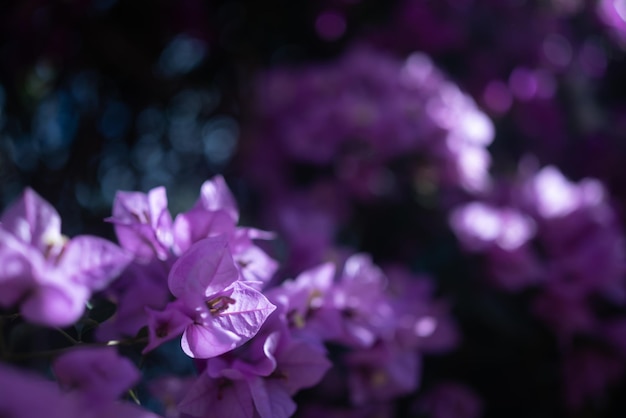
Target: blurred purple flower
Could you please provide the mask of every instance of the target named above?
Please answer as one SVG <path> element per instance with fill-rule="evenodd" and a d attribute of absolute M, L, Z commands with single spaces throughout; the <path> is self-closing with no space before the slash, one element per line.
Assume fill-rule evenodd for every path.
<path fill-rule="evenodd" d="M 618 227 L 614 210 L 607 201 L 605 189 L 599 181 L 592 179 L 584 179 L 578 183 L 570 182 L 557 168 L 550 166 L 538 170 L 522 164 L 519 176 L 513 184 L 506 187 L 511 197 L 506 207 L 497 208 L 487 203 L 473 202 L 458 207 L 452 212 L 450 223 L 463 247 L 471 251 L 485 253 L 490 270 L 497 284 L 510 291 L 516 291 L 530 285 L 545 284 L 553 295 L 562 293 L 568 297 L 577 292 L 581 297 L 593 293 L 598 294 L 616 302 L 621 302 L 626 298 L 622 281 L 626 259 L 623 235 Z"/>
<path fill-rule="evenodd" d="M 450 221 L 452 227 L 465 247 L 474 251 L 487 251 L 495 246 L 508 251 L 513 251 L 521 247 L 534 237 L 536 229 L 534 221 L 529 217 L 512 208 L 496 208 L 480 202 L 472 202 L 453 210 Z"/>
<path fill-rule="evenodd" d="M 41 377 L 0 364 L 0 387 L 4 388 L 0 398 L 0 415 L 15 418 L 49 417 L 54 418 L 160 418 L 156 415 L 135 405 L 113 399 L 104 399 L 95 406 L 92 402 L 91 394 L 86 395 L 81 390 L 65 392 L 60 389 L 56 383 L 45 380 Z M 88 377 L 86 381 L 94 382 L 101 378 L 97 377 L 93 380 Z"/>
<path fill-rule="evenodd" d="M 169 266 L 156 258 L 146 264 L 135 261 L 129 265 L 116 282 L 112 284 L 106 292 L 117 305 L 117 309 L 114 316 L 100 325 L 97 330 L 98 339 L 102 341 L 114 340 L 126 336 L 135 337 L 140 329 L 147 324 L 146 309 L 163 309 L 171 298 L 171 294 L 167 286 L 167 277 L 169 270 Z"/>
<path fill-rule="evenodd" d="M 364 254 L 356 254 L 348 258 L 345 263 L 341 274 L 335 286 L 334 290 L 326 295 L 329 304 L 341 314 L 342 330 L 340 334 L 332 337 L 335 341 L 350 345 L 369 347 L 379 338 L 388 339 L 392 337 L 396 324 L 393 311 L 386 293 L 387 279 L 381 269 L 374 265 L 369 256 Z"/>
<path fill-rule="evenodd" d="M 621 0 L 599 0 L 597 4 L 597 12 L 601 20 L 612 30 L 615 37 L 623 47 L 626 46 L 626 4 Z"/>
<path fill-rule="evenodd" d="M 171 257 L 171 248 L 173 244 L 172 219 L 168 209 L 166 191 L 164 187 L 159 187 L 151 190 L 146 194 L 138 192 L 128 192 L 118 191 L 115 197 L 112 216 L 107 220 L 114 224 L 116 235 L 121 245 L 141 260 L 149 260 L 155 256 L 160 260 L 166 260 Z"/>
<path fill-rule="evenodd" d="M 379 338 L 389 338 L 393 335 L 395 323 L 393 317 L 393 312 L 385 293 L 386 279 L 382 271 L 372 263 L 370 257 L 364 254 L 357 254 L 348 258 L 341 273 L 336 277 L 336 269 L 330 262 L 302 272 L 294 281 L 287 280 L 280 286 L 271 290 L 268 294 L 272 300 L 284 300 L 287 307 L 287 316 L 291 326 L 318 337 L 325 341 L 332 341 L 356 347 L 369 347 Z"/>
<path fill-rule="evenodd" d="M 184 418 L 185 415 L 180 412 L 177 405 L 189 392 L 191 387 L 197 378 L 193 377 L 188 377 L 182 378 L 174 376 L 168 376 L 166 377 L 160 378 L 149 383 L 149 387 L 150 393 L 162 403 L 164 410 L 164 418 Z"/>
<path fill-rule="evenodd" d="M 0 219 L 0 305 L 6 308 L 19 304 L 21 312 L 28 321 L 47 326 L 67 326 L 77 321 L 84 312 L 86 303 L 93 292 L 104 290 L 121 273 L 131 260 L 131 256 L 116 245 L 98 237 L 80 236 L 70 239 L 62 235 L 60 230 L 61 220 L 55 209 L 31 189 L 26 189 L 19 200 L 5 210 Z"/>
<path fill-rule="evenodd" d="M 77 391 L 93 406 L 100 403 L 112 401 L 117 399 L 140 380 L 141 375 L 135 366 L 128 358 L 119 356 L 116 349 L 112 347 L 92 348 L 79 348 L 65 352 L 53 361 L 52 368 L 57 379 L 62 388 L 73 391 Z"/>
<path fill-rule="evenodd" d="M 356 405 L 361 405 L 374 402 L 389 401 L 401 396 L 410 394 L 418 388 L 421 375 L 421 356 L 413 349 L 401 348 L 393 343 L 380 342 L 369 348 L 352 351 L 346 355 L 345 361 L 349 369 L 348 381 L 350 389 L 351 402 Z"/>
<path fill-rule="evenodd" d="M 301 330 L 305 328 L 309 329 L 310 333 L 322 339 L 340 332 L 338 317 L 333 316 L 334 309 L 326 305 L 327 294 L 332 292 L 336 269 L 332 263 L 327 263 L 304 271 L 295 280 L 286 280 L 279 286 L 268 291 L 268 297 L 276 304 L 282 303 L 285 307 L 287 321 L 290 328 Z M 330 317 L 331 321 L 323 321 L 325 317 Z M 328 309 L 331 313 L 325 313 Z"/>
<path fill-rule="evenodd" d="M 536 284 L 542 279 L 543 275 L 539 262 L 528 243 L 535 238 L 536 230 L 536 225 L 532 218 L 511 207 L 497 208 L 483 202 L 472 202 L 454 209 L 450 217 L 450 224 L 464 248 L 470 251 L 485 253 L 488 259 L 489 268 L 495 279 L 497 285 L 509 291 L 518 291 L 530 285 Z"/>
<path fill-rule="evenodd" d="M 340 60 L 334 64 L 312 66 L 304 70 L 276 69 L 266 74 L 259 80 L 260 102 L 258 110 L 268 136 L 267 141 L 278 140 L 284 152 L 283 159 L 305 162 L 321 166 L 332 164 L 338 169 L 337 178 L 358 195 L 364 179 L 362 169 L 346 170 L 349 166 L 361 168 L 370 173 L 369 194 L 375 195 L 386 187 L 382 167 L 390 160 L 414 151 L 435 161 L 444 181 L 471 190 L 481 190 L 488 186 L 488 168 L 491 156 L 483 149 L 493 141 L 494 131 L 492 123 L 476 106 L 473 100 L 444 78 L 426 55 L 415 53 L 403 63 L 374 50 L 362 47 L 351 50 Z M 280 163 L 258 168 L 262 170 L 281 169 Z M 260 179 L 267 178 L 268 173 L 259 173 Z"/>
<path fill-rule="evenodd" d="M 394 342 L 398 347 L 415 349 L 425 353 L 441 353 L 455 348 L 460 340 L 459 330 L 451 315 L 449 305 L 444 301 L 434 299 L 434 283 L 427 277 L 415 277 L 402 267 L 394 266 L 384 269 L 389 281 L 388 291 L 397 325 Z"/>
<path fill-rule="evenodd" d="M 77 417 L 77 406 L 73 397 L 65 396 L 54 382 L 45 380 L 38 376 L 0 363 L 0 387 L 2 387 L 2 396 L 0 396 L 0 415 L 14 418 L 26 418 L 39 417 L 60 418 Z"/>
<path fill-rule="evenodd" d="M 565 217 L 580 209 L 591 208 L 597 208 L 605 202 L 605 190 L 599 181 L 591 179 L 585 179 L 578 184 L 572 183 L 556 168 L 552 166 L 548 166 L 541 169 L 529 179 L 524 186 L 522 197 L 533 213 L 546 220 Z"/>

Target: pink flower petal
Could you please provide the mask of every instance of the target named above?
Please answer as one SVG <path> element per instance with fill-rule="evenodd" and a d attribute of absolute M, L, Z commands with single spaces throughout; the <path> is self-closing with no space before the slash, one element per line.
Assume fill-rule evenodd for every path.
<path fill-rule="evenodd" d="M 41 286 L 32 292 L 32 294 L 21 304 L 21 311 L 25 318 L 30 322 L 43 325 L 59 327 L 63 327 L 71 325 L 80 319 L 84 311 L 89 295 L 88 290 L 81 286 L 74 286 L 70 289 L 52 286 Z"/>
<path fill-rule="evenodd" d="M 224 236 L 218 236 L 201 240 L 195 244 L 176 261 L 173 265 L 168 278 L 168 283 L 170 290 L 174 296 L 187 300 L 192 301 L 198 298 L 207 297 L 222 291 L 238 279 L 239 275 L 228 247 L 228 242 Z"/>
<path fill-rule="evenodd" d="M 21 197 L 4 211 L 0 220 L 3 228 L 24 242 L 32 245 L 40 249 L 42 253 L 46 251 L 46 247 L 61 238 L 61 220 L 56 210 L 46 201 L 32 189 L 26 188 Z"/>
<path fill-rule="evenodd" d="M 121 248 L 105 239 L 89 236 L 78 236 L 69 241 L 60 257 L 59 268 L 71 279 L 93 291 L 100 291 L 107 287 L 112 281 L 116 279 L 132 260 L 132 256 Z"/>
<path fill-rule="evenodd" d="M 195 417 L 203 417 L 212 416 L 222 418 L 252 418 L 254 413 L 253 403 L 247 385 L 242 381 L 232 381 L 225 379 L 213 379 L 204 373 L 202 373 L 185 398 L 179 403 L 179 412 Z"/>
<path fill-rule="evenodd" d="M 192 324 L 185 329 L 181 342 L 181 346 L 183 350 L 189 357 L 196 358 L 210 358 L 215 357 L 233 349 L 244 342 L 241 337 L 231 331 L 226 330 L 222 328 L 196 324 Z"/>

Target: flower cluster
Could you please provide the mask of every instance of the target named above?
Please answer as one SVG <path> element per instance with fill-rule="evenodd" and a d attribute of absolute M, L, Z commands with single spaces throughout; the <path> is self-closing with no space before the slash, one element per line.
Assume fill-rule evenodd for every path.
<path fill-rule="evenodd" d="M 37 375 L 23 372 L 15 368 L 0 363 L 0 382 L 3 388 L 3 394 L 0 398 L 0 412 L 6 417 L 25 418 L 44 416 L 57 418 L 77 418 L 81 417 L 100 418 L 158 418 L 158 416 L 129 402 L 119 401 L 120 396 L 135 384 L 140 378 L 139 372 L 129 360 L 118 355 L 113 348 L 94 348 L 92 349 L 75 349 L 60 356 L 51 364 L 58 383 L 49 381 Z"/>
<path fill-rule="evenodd" d="M 153 189 L 146 194 L 138 192 L 118 192 L 113 207 L 113 216 L 107 220 L 113 224 L 121 246 L 134 255 L 134 261 L 109 290 L 110 295 L 118 304 L 116 315 L 101 329 L 101 338 L 106 339 L 135 335 L 145 325 L 150 324 L 151 348 L 178 335 L 172 332 L 184 330 L 183 345 L 190 356 L 203 358 L 216 355 L 242 344 L 254 334 L 273 308 L 258 290 L 273 277 L 278 264 L 254 243 L 253 239 L 268 239 L 272 234 L 256 229 L 237 227 L 239 214 L 234 199 L 222 177 L 217 177 L 202 184 L 199 198 L 192 208 L 173 219 L 167 208 L 166 190 L 162 187 Z"/>
<path fill-rule="evenodd" d="M 589 399 L 597 398 L 606 390 L 606 386 L 617 381 L 621 376 L 626 364 L 620 332 L 625 320 L 623 310 L 626 306 L 625 282 L 626 254 L 624 247 L 624 236 L 618 227 L 618 220 L 608 201 L 606 189 L 598 180 L 586 178 L 577 183 L 570 182 L 556 167 L 548 166 L 538 170 L 528 161 L 521 166 L 519 177 L 515 182 L 504 187 L 500 196 L 486 201 L 475 201 L 464 204 L 452 212 L 450 222 L 463 247 L 471 252 L 483 254 L 489 278 L 494 285 L 508 292 L 523 292 L 531 289 L 530 310 L 554 333 L 562 353 L 566 400 L 571 408 L 578 409 Z M 609 306 L 614 313 L 605 313 Z"/>
<path fill-rule="evenodd" d="M 489 188 L 490 156 L 486 148 L 494 138 L 493 124 L 476 106 L 474 101 L 443 75 L 426 55 L 417 52 L 402 61 L 386 54 L 366 47 L 355 47 L 335 62 L 315 65 L 301 69 L 277 68 L 262 75 L 257 82 L 257 127 L 246 168 L 247 177 L 266 191 L 267 211 L 273 227 L 288 239 L 297 267 L 308 267 L 323 260 L 322 252 L 333 243 L 339 226 L 354 209 L 355 203 L 388 199 L 400 194 L 403 171 L 414 174 L 418 189 L 427 194 L 441 188 L 477 191 Z M 308 228 L 313 239 L 303 242 L 301 228 Z M 406 170 L 392 170 L 394 163 L 407 165 Z"/>
<path fill-rule="evenodd" d="M 605 89 L 612 84 L 611 65 L 623 54 L 626 19 L 623 2 L 616 0 L 588 0 L 508 1 L 486 0 L 426 2 L 418 0 L 401 0 L 393 8 L 391 20 L 365 36 L 374 44 L 391 51 L 404 54 L 417 50 L 428 53 L 437 62 L 453 62 L 446 66 L 460 86 L 471 94 L 479 105 L 499 124 L 509 146 L 492 157 L 499 159 L 519 158 L 523 153 L 532 152 L 551 164 L 567 165 L 580 156 L 579 164 L 590 164 L 588 151 L 600 141 L 615 140 L 607 121 L 619 118 L 619 106 L 607 106 L 607 101 L 595 98 L 593 92 Z M 568 97 L 568 105 L 563 104 L 563 97 Z"/>
<path fill-rule="evenodd" d="M 197 377 L 171 375 L 152 384 L 151 393 L 166 406 L 169 399 L 175 399 L 168 416 L 205 418 L 211 416 L 287 418 L 296 412 L 295 393 L 319 384 L 331 367 L 347 369 L 346 376 L 321 385 L 345 384 L 353 406 L 391 407 L 394 399 L 412 394 L 418 387 L 423 354 L 445 352 L 456 346 L 459 336 L 446 303 L 434 300 L 432 281 L 414 277 L 401 267 L 390 267 L 385 274 L 365 253 L 348 256 L 338 265 L 328 262 L 301 273 L 296 279 L 269 284 L 278 264 L 252 240 L 272 238 L 272 234 L 251 228 L 237 226 L 239 216 L 235 201 L 222 176 L 203 183 L 199 200 L 191 209 L 172 218 L 168 210 L 165 188 L 157 188 L 147 192 L 118 192 L 110 219 L 121 247 L 96 237 L 61 238 L 59 216 L 50 205 L 30 189 L 2 217 L 2 234 L 0 288 L 7 310 L 18 309 L 25 322 L 68 329 L 59 331 L 79 347 L 60 350 L 51 368 L 59 385 L 3 365 L 2 380 L 18 382 L 13 390 L 18 396 L 0 399 L 0 412 L 18 417 L 33 416 L 38 406 L 19 406 L 25 393 L 48 400 L 59 416 L 130 417 L 151 417 L 155 415 L 119 399 L 125 392 L 137 397 L 131 388 L 143 379 L 130 358 L 120 356 L 113 346 L 148 341 L 140 353 L 147 359 L 169 341 L 180 337 L 180 351 L 194 360 Z M 80 327 L 95 322 L 85 304 L 105 298 L 117 305 L 115 315 L 97 326 L 95 337 L 103 343 L 84 343 L 68 334 L 70 325 Z"/>
<path fill-rule="evenodd" d="M 15 203 L 4 211 L 0 220 L 0 307 L 7 309 L 19 307 L 20 312 L 30 322 L 47 326 L 68 326 L 79 320 L 92 293 L 105 289 L 125 268 L 132 261 L 132 256 L 114 244 L 101 238 L 90 236 L 79 236 L 71 239 L 61 234 L 61 220 L 56 210 L 31 189 L 27 189 Z"/>
<path fill-rule="evenodd" d="M 0 418 L 62 417 L 125 418 L 284 418 L 291 417 L 383 418 L 626 417 L 626 183 L 622 174 L 626 156 L 626 0 L 333 0 L 261 2 L 228 0 L 167 2 L 32 0 L 2 4 L 0 18 L 5 34 L 0 43 Z"/>

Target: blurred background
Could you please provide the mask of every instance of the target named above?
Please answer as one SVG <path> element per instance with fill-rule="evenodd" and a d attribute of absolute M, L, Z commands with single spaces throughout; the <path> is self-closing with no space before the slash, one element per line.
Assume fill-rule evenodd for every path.
<path fill-rule="evenodd" d="M 254 118 L 255 77 L 265 69 L 333 60 L 355 43 L 368 43 L 400 58 L 415 50 L 428 53 L 442 71 L 477 101 L 498 127 L 491 150 L 497 170 L 505 170 L 524 153 L 533 152 L 546 162 L 559 164 L 570 176 L 597 175 L 612 181 L 606 165 L 620 156 L 599 154 L 590 159 L 586 147 L 602 154 L 604 148 L 623 150 L 623 142 L 610 137 L 621 134 L 626 123 L 623 46 L 624 24 L 616 10 L 609 18 L 600 13 L 603 2 L 578 0 L 476 0 L 414 1 L 335 0 L 294 2 L 282 1 L 126 1 L 120 0 L 6 1 L 1 5 L 2 33 L 0 68 L 2 125 L 1 200 L 5 205 L 26 185 L 31 185 L 68 215 L 68 231 L 90 228 L 107 212 L 116 189 L 146 190 L 159 184 L 179 186 L 169 192 L 181 195 L 171 200 L 184 209 L 202 180 L 217 172 L 242 176 L 233 162 L 246 146 L 244 132 Z M 585 160 L 569 155 L 574 151 Z"/>

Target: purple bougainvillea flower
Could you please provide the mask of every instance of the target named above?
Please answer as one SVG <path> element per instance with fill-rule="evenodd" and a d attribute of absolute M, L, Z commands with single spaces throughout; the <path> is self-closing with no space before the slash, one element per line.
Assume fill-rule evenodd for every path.
<path fill-rule="evenodd" d="M 280 379 L 282 387 L 291 395 L 293 395 L 302 389 L 314 386 L 320 381 L 331 366 L 330 362 L 327 358 L 325 350 L 321 344 L 317 344 L 309 340 L 294 338 L 284 342 L 277 349 L 275 353 L 277 365 L 274 376 Z"/>
<path fill-rule="evenodd" d="M 242 282 L 238 270 L 232 258 L 226 237 L 218 236 L 198 241 L 173 264 L 168 280 L 169 288 L 173 295 L 180 300 L 190 314 L 193 322 L 186 327 L 182 339 L 182 349 L 188 355 L 195 358 L 208 358 L 216 356 L 240 346 L 256 334 L 268 316 L 276 308 L 260 292 Z"/>
<path fill-rule="evenodd" d="M 209 417 L 214 416 L 240 418 L 257 416 L 263 418 L 288 418 L 296 411 L 295 403 L 283 385 L 280 377 L 268 377 L 245 374 L 236 369 L 224 369 L 220 377 L 211 377 L 206 373 L 202 373 L 187 395 L 179 405 L 180 411 L 195 417 Z"/>
<path fill-rule="evenodd" d="M 465 247 L 474 251 L 484 251 L 495 246 L 507 251 L 513 251 L 521 247 L 534 237 L 536 228 L 531 218 L 512 208 L 496 208 L 480 202 L 473 202 L 453 210 L 451 218 L 451 225 Z"/>
<path fill-rule="evenodd" d="M 239 213 L 234 199 L 223 177 L 217 176 L 207 181 L 201 186 L 200 196 L 196 203 L 189 211 L 179 214 L 174 221 L 175 241 L 176 253 L 181 254 L 193 244 L 201 239 L 221 234 L 230 235 L 234 234 L 239 217 Z"/>
<path fill-rule="evenodd" d="M 414 350 L 401 349 L 397 345 L 380 342 L 373 347 L 353 351 L 346 356 L 346 363 L 350 369 L 348 379 L 351 400 L 356 405 L 361 405 L 375 401 L 388 401 L 400 396 L 408 394 L 416 390 L 419 384 L 421 373 L 421 356 Z"/>
<path fill-rule="evenodd" d="M 370 257 L 364 254 L 357 254 L 348 258 L 344 265 L 343 271 L 335 288 L 328 296 L 333 307 L 341 313 L 343 331 L 332 339 L 345 344 L 364 347 L 371 346 L 379 338 L 387 339 L 392 338 L 396 325 L 392 307 L 386 294 L 387 279 L 382 271 L 372 263 Z"/>
<path fill-rule="evenodd" d="M 548 166 L 543 168 L 526 181 L 523 187 L 521 195 L 531 213 L 535 213 L 540 219 L 548 219 L 563 218 L 582 208 L 601 208 L 605 201 L 606 192 L 602 184 L 598 180 L 586 178 L 577 184 L 569 181 L 558 169 L 552 166 Z"/>
<path fill-rule="evenodd" d="M 255 375 L 265 377 L 269 380 L 279 380 L 281 391 L 286 391 L 289 395 L 293 395 L 302 389 L 310 387 L 319 382 L 331 366 L 326 354 L 326 350 L 319 338 L 310 338 L 305 334 L 296 334 L 290 331 L 288 326 L 286 305 L 279 305 L 274 313 L 270 316 L 257 336 L 244 346 L 232 353 L 241 357 L 231 361 L 232 367 L 241 370 L 251 372 Z M 209 363 L 217 360 L 211 359 Z"/>
<path fill-rule="evenodd" d="M 210 358 L 231 350 L 241 345 L 254 336 L 267 317 L 276 308 L 261 293 L 241 282 L 237 282 L 220 292 L 208 295 L 204 303 L 196 308 L 194 323 L 186 327 L 181 343 L 184 352 L 191 357 L 204 358 Z"/>
<path fill-rule="evenodd" d="M 20 371 L 0 362 L 0 386 L 2 390 L 0 397 L 0 416 L 15 418 L 47 417 L 54 418 L 66 418 L 75 416 L 76 407 L 71 397 L 63 396 L 57 385 L 53 382 L 45 380 L 36 375 Z"/>
<path fill-rule="evenodd" d="M 171 248 L 173 244 L 172 219 L 168 209 L 167 195 L 164 187 L 159 187 L 151 190 L 147 193 L 117 191 L 115 198 L 111 217 L 106 219 L 114 224 L 116 234 L 121 245 L 142 260 L 149 260 L 155 256 L 161 260 L 167 260 L 171 255 Z"/>
<path fill-rule="evenodd" d="M 269 292 L 270 298 L 277 303 L 284 299 L 287 306 L 287 317 L 292 328 L 298 328 L 323 340 L 336 342 L 357 347 L 371 346 L 379 338 L 388 339 L 392 337 L 396 326 L 392 308 L 385 292 L 387 280 L 382 271 L 372 263 L 370 258 L 363 254 L 356 254 L 348 258 L 338 280 L 336 277 L 335 266 L 329 262 L 301 273 L 294 281 L 287 281 Z"/>
<path fill-rule="evenodd" d="M 286 315 L 289 325 L 293 329 L 302 329 L 306 328 L 316 335 L 323 339 L 327 338 L 333 335 L 338 335 L 341 331 L 339 313 L 331 306 L 325 305 L 328 293 L 332 291 L 336 268 L 333 263 L 327 263 L 304 271 L 294 280 L 286 280 L 281 285 L 270 290 L 268 295 L 275 304 L 281 303 L 285 305 Z M 327 317 L 333 317 L 335 311 L 334 320 L 326 323 L 322 320 Z"/>
<path fill-rule="evenodd" d="M 275 68 L 259 77 L 257 85 L 258 101 L 256 106 L 261 126 L 258 130 L 263 137 L 259 144 L 273 143 L 278 156 L 268 160 L 264 166 L 256 162 L 256 168 L 264 168 L 257 173 L 261 179 L 272 179 L 271 174 L 284 166 L 284 160 L 305 162 L 319 166 L 334 165 L 341 171 L 340 181 L 349 187 L 347 191 L 358 195 L 366 191 L 364 185 L 370 185 L 370 196 L 385 190 L 384 176 L 387 171 L 378 167 L 395 157 L 415 152 L 437 162 L 437 170 L 445 180 L 472 190 L 484 188 L 488 183 L 489 153 L 484 149 L 493 139 L 494 129 L 490 120 L 478 110 L 473 100 L 452 83 L 447 80 L 426 55 L 415 52 L 403 62 L 370 48 L 358 46 L 346 52 L 342 58 L 332 63 L 297 69 Z"/>
<path fill-rule="evenodd" d="M 536 284 L 544 278 L 544 274 L 535 255 L 531 249 L 530 244 L 537 234 L 537 228 L 533 219 L 517 209 L 509 207 L 498 208 L 482 202 L 471 202 L 455 209 L 450 218 L 450 223 L 462 246 L 468 251 L 486 253 L 493 280 L 499 287 L 509 291 L 518 291 L 530 285 Z"/>
<path fill-rule="evenodd" d="M 118 398 L 140 380 L 140 373 L 128 358 L 119 356 L 116 349 L 112 347 L 92 348 L 78 348 L 64 353 L 54 360 L 52 367 L 55 375 L 61 387 L 74 391 L 80 391 L 83 396 L 91 402 L 99 403 L 105 401 L 112 401 Z"/>
<path fill-rule="evenodd" d="M 232 256 L 236 262 L 242 274 L 242 279 L 249 282 L 255 286 L 263 284 L 270 280 L 278 267 L 278 263 L 252 242 L 256 239 L 274 239 L 274 234 L 252 228 L 238 228 L 239 212 L 234 198 L 222 176 L 216 176 L 202 185 L 199 199 L 189 211 L 179 214 L 174 221 L 174 251 L 179 255 L 183 253 L 194 243 L 205 238 L 220 235 L 228 237 Z"/>
<path fill-rule="evenodd" d="M 146 308 L 148 319 L 149 342 L 142 352 L 144 354 L 156 348 L 165 342 L 177 337 L 183 333 L 187 327 L 194 323 L 189 314 L 184 314 L 187 310 L 181 301 L 177 300 L 169 304 L 164 311 L 155 311 L 149 308 Z"/>
<path fill-rule="evenodd" d="M 238 228 L 230 242 L 234 259 L 241 273 L 242 279 L 252 285 L 262 286 L 271 279 L 278 268 L 278 262 L 270 257 L 267 253 L 253 243 L 253 239 L 260 239 L 267 240 L 275 238 L 273 233 L 252 228 Z"/>
<path fill-rule="evenodd" d="M 145 309 L 149 307 L 154 323 L 158 311 L 163 310 L 171 298 L 167 279 L 174 262 L 197 242 L 210 237 L 223 236 L 228 243 L 231 256 L 239 273 L 237 280 L 246 281 L 248 285 L 259 289 L 271 279 L 278 267 L 278 263 L 252 242 L 257 239 L 273 239 L 273 234 L 252 228 L 237 227 L 239 215 L 235 200 L 222 176 L 217 176 L 203 183 L 199 199 L 191 209 L 178 215 L 173 222 L 167 207 L 166 190 L 162 187 L 153 189 L 146 194 L 137 192 L 117 192 L 112 215 L 109 219 L 114 225 L 119 239 L 123 246 L 135 255 L 135 260 L 121 276 L 119 281 L 109 289 L 108 294 L 119 306 L 112 320 L 106 322 L 98 332 L 99 338 L 106 339 L 133 336 L 149 321 Z M 180 315 L 171 310 L 162 315 Z M 194 318 L 195 314 L 186 312 L 187 316 Z M 166 341 L 159 337 L 155 341 Z M 168 334 L 167 339 L 176 337 Z"/>
<path fill-rule="evenodd" d="M 20 304 L 20 309 L 27 321 L 48 326 L 67 326 L 78 320 L 84 311 L 86 303 L 93 292 L 102 290 L 120 274 L 132 259 L 129 254 L 117 246 L 101 238 L 89 236 L 80 236 L 70 239 L 62 235 L 60 229 L 61 222 L 56 210 L 32 190 L 26 189 L 20 199 L 7 209 L 0 219 L 0 306 L 7 308 Z"/>
<path fill-rule="evenodd" d="M 208 418 L 213 416 L 227 418 L 252 418 L 254 413 L 254 407 L 249 388 L 244 380 L 232 380 L 225 378 L 214 379 L 210 377 L 205 373 L 201 373 L 196 382 L 192 385 L 187 394 L 178 407 L 180 412 L 188 416 L 202 418 Z"/>
<path fill-rule="evenodd" d="M 435 353 L 445 352 L 454 348 L 457 344 L 460 338 L 459 332 L 451 314 L 447 303 L 434 299 L 434 285 L 430 278 L 424 277 L 415 277 L 407 270 L 400 266 L 393 266 L 385 269 L 389 282 L 389 290 L 391 302 L 397 322 L 396 334 L 394 340 L 400 347 L 417 349 L 422 352 Z"/>
<path fill-rule="evenodd" d="M 19 418 L 45 417 L 50 418 L 159 418 L 158 416 L 135 405 L 113 399 L 104 400 L 95 406 L 92 401 L 91 392 L 88 397 L 81 390 L 71 391 L 62 391 L 55 382 L 45 380 L 41 377 L 0 364 L 0 385 L 2 392 L 0 399 L 0 416 L 4 417 Z M 116 371 L 110 370 L 106 374 L 112 378 L 114 376 L 108 373 Z M 87 381 L 93 382 L 96 380 L 81 380 L 81 384 Z"/>
<path fill-rule="evenodd" d="M 174 243 L 173 222 L 167 207 L 166 188 L 159 187 L 151 190 L 146 194 L 139 192 L 128 192 L 120 191 L 116 193 L 112 216 L 106 220 L 113 223 L 117 237 L 122 246 L 136 256 L 134 260 L 115 283 L 107 291 L 107 295 L 117 303 L 117 310 L 114 316 L 97 329 L 98 339 L 107 340 L 136 335 L 141 328 L 147 324 L 146 308 L 163 309 L 171 297 L 167 284 L 167 277 L 171 266 L 177 257 L 173 250 Z"/>
<path fill-rule="evenodd" d="M 264 252 L 254 245 L 252 239 L 274 239 L 274 234 L 250 228 L 237 228 L 239 214 L 235 200 L 222 176 L 216 176 L 202 185 L 199 199 L 191 209 L 178 215 L 173 222 L 168 210 L 166 191 L 164 187 L 155 188 L 146 194 L 138 192 L 117 192 L 113 208 L 113 216 L 107 219 L 114 224 L 116 233 L 122 246 L 130 251 L 142 262 L 147 262 L 156 256 L 161 261 L 168 260 L 172 261 L 183 253 L 194 243 L 204 238 L 224 234 L 230 238 L 233 256 L 240 265 L 245 279 L 250 281 L 269 280 L 277 268 L 277 263 Z"/>
<path fill-rule="evenodd" d="M 301 389 L 312 386 L 319 382 L 330 366 L 324 347 L 320 343 L 293 337 L 288 330 L 284 312 L 275 311 L 255 337 L 245 345 L 221 356 L 207 360 L 206 367 L 187 395 L 179 405 L 181 412 L 198 417 L 221 416 L 275 418 L 287 418 L 295 412 L 296 406 L 292 396 Z"/>
<path fill-rule="evenodd" d="M 582 295 L 594 292 L 602 295 L 616 302 L 622 303 L 626 297 L 622 283 L 626 257 L 624 246 L 624 238 L 616 215 L 608 201 L 607 193 L 603 185 L 597 180 L 586 178 L 577 183 L 570 182 L 556 168 L 549 166 L 535 173 L 522 184 L 521 204 L 527 207 L 528 212 L 535 216 L 538 227 L 537 235 L 544 252 L 546 279 L 551 283 L 553 291 L 571 294 L 577 292 Z"/>
<path fill-rule="evenodd" d="M 193 384 L 197 379 L 195 376 L 183 377 L 172 376 L 159 377 L 158 379 L 149 382 L 149 390 L 151 394 L 155 399 L 159 400 L 163 407 L 163 418 L 183 418 L 184 416 L 178 410 L 178 404 L 189 392 Z"/>
<path fill-rule="evenodd" d="M 626 6 L 622 0 L 599 0 L 597 4 L 597 13 L 602 21 L 612 30 L 615 37 L 621 44 L 622 48 L 626 47 Z"/>
<path fill-rule="evenodd" d="M 159 260 L 155 258 L 148 263 L 132 262 L 114 283 L 107 289 L 107 293 L 117 304 L 117 309 L 113 317 L 101 324 L 97 330 L 97 336 L 100 341 L 107 341 L 129 336 L 134 337 L 147 322 L 147 317 L 146 309 L 160 310 L 165 308 L 171 297 L 171 294 L 167 286 L 167 276 L 170 268 Z"/>

